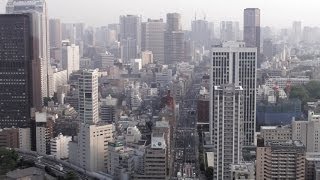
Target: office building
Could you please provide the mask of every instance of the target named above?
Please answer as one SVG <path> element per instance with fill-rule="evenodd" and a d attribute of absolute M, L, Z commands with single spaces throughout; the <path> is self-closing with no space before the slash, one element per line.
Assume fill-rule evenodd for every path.
<path fill-rule="evenodd" d="M 153 55 L 155 61 L 159 64 L 164 64 L 164 42 L 165 34 L 164 36 L 166 25 L 163 21 L 163 19 L 156 20 L 152 19 L 148 19 L 148 21 L 143 23 L 142 24 L 142 51 L 151 51 Z"/>
<path fill-rule="evenodd" d="M 50 19 L 49 22 L 49 28 L 50 52 L 50 58 L 53 59 L 60 61 L 61 61 L 61 46 L 62 38 L 61 27 L 61 23 L 60 19 Z"/>
<path fill-rule="evenodd" d="M 52 84 L 53 90 L 54 92 L 58 92 L 58 88 L 61 86 L 68 84 L 68 75 L 67 70 L 61 70 L 59 71 L 58 69 L 54 69 L 53 76 L 53 81 L 52 79 L 53 86 Z"/>
<path fill-rule="evenodd" d="M 97 172 L 101 171 L 103 172 L 107 172 L 108 166 L 108 143 L 113 141 L 113 124 L 88 124 L 80 123 L 79 131 L 77 139 L 69 143 L 69 157 L 70 163 L 74 164 L 88 171 Z"/>
<path fill-rule="evenodd" d="M 61 49 L 62 54 L 61 65 L 63 69 L 67 70 L 68 78 L 68 80 L 71 73 L 80 69 L 80 61 L 79 46 L 77 46 L 74 44 L 70 44 L 70 41 L 68 40 L 62 42 L 62 51 Z"/>
<path fill-rule="evenodd" d="M 128 38 L 127 39 L 123 39 L 120 41 L 121 47 L 121 59 L 123 64 L 128 64 L 132 58 L 133 59 L 134 59 L 138 57 L 137 52 L 138 54 L 137 48 L 137 44 L 136 39 Z"/>
<path fill-rule="evenodd" d="M 131 175 L 133 174 L 135 166 L 134 162 L 135 160 L 133 154 L 134 154 L 134 150 L 130 148 L 123 146 L 125 145 L 121 142 L 118 141 L 114 142 L 110 142 L 108 146 L 108 173 L 113 176 L 117 179 L 124 179 L 120 177 L 122 177 L 127 173 Z"/>
<path fill-rule="evenodd" d="M 248 48 L 244 47 L 244 43 L 228 42 L 224 43 L 222 47 L 218 47 L 212 48 L 211 75 L 212 82 L 211 85 L 211 92 L 213 92 L 213 87 L 226 84 L 233 84 L 237 86 L 241 86 L 243 88 L 244 102 L 244 139 L 244 146 L 253 146 L 256 125 L 255 121 L 256 117 L 256 67 L 257 53 L 256 48 Z M 214 114 L 210 110 L 210 123 L 212 124 Z M 211 104 L 213 101 L 211 98 Z"/>
<path fill-rule="evenodd" d="M 80 72 L 80 76 L 78 80 L 78 91 L 79 111 L 78 109 L 79 117 L 80 121 L 84 123 L 94 123 L 98 122 L 99 115 L 98 113 L 99 109 L 98 98 L 98 71 L 96 70 L 81 70 Z"/>
<path fill-rule="evenodd" d="M 291 40 L 293 44 L 297 44 L 301 41 L 302 37 L 302 25 L 301 21 L 294 21 L 292 24 Z"/>
<path fill-rule="evenodd" d="M 318 179 L 320 178 L 319 174 L 320 170 L 319 164 L 320 166 L 320 153 L 306 153 L 306 157 L 305 178 L 307 180 L 311 180 Z"/>
<path fill-rule="evenodd" d="M 201 47 L 209 48 L 210 46 L 210 34 L 208 22 L 204 18 L 203 20 L 199 20 L 195 19 L 195 20 L 191 22 L 191 38 L 194 42 L 196 47 L 203 48 Z"/>
<path fill-rule="evenodd" d="M 114 123 L 115 122 L 117 117 L 116 116 L 116 111 L 118 100 L 116 98 L 112 98 L 110 94 L 109 96 L 104 99 L 101 100 L 100 112 L 101 114 L 101 121 L 110 123 Z"/>
<path fill-rule="evenodd" d="M 19 149 L 29 151 L 31 150 L 31 129 L 29 128 L 19 128 Z"/>
<path fill-rule="evenodd" d="M 46 113 L 48 112 L 36 112 L 35 115 L 35 124 L 36 148 L 36 152 L 42 154 L 50 154 L 50 141 L 53 137 L 53 127 L 55 119 L 54 117 L 48 114 Z"/>
<path fill-rule="evenodd" d="M 19 148 L 19 129 L 15 128 L 3 128 L 5 129 L 0 129 L 0 147 L 5 148 Z"/>
<path fill-rule="evenodd" d="M 223 85 L 219 86 L 215 86 L 214 88 L 212 100 L 213 100 L 212 107 L 212 111 L 214 115 L 213 122 L 210 126 L 212 136 L 212 140 L 215 163 L 213 172 L 214 176 L 214 179 L 230 179 L 231 169 L 231 164 L 237 164 L 241 162 L 242 158 L 242 150 L 243 128 L 244 118 L 243 116 L 244 108 L 243 104 L 244 100 L 243 91 L 242 87 L 233 85 Z"/>
<path fill-rule="evenodd" d="M 142 63 L 142 67 L 144 67 L 148 64 L 150 64 L 154 63 L 154 57 L 152 52 L 150 51 L 143 51 L 141 57 Z"/>
<path fill-rule="evenodd" d="M 164 135 L 163 133 L 152 133 L 151 138 L 151 143 L 146 149 L 145 155 L 144 158 L 144 173 L 142 174 L 136 174 L 134 178 L 134 179 L 138 180 L 147 179 L 156 179 L 167 180 L 167 161 L 168 161 L 167 157 L 166 144 L 165 140 Z"/>
<path fill-rule="evenodd" d="M 271 59 L 273 56 L 273 43 L 271 39 L 264 39 L 263 42 L 263 53 L 264 57 L 267 57 L 265 58 Z"/>
<path fill-rule="evenodd" d="M 222 42 L 229 41 L 236 41 L 240 40 L 240 35 L 239 22 L 233 21 L 221 21 L 220 26 L 220 39 Z"/>
<path fill-rule="evenodd" d="M 167 23 L 165 35 L 165 44 L 164 42 L 165 48 L 165 64 L 176 64 L 180 62 L 184 61 L 185 57 L 184 49 L 185 37 L 183 30 L 182 32 L 181 15 L 177 13 L 168 13 L 167 16 Z"/>
<path fill-rule="evenodd" d="M 33 71 L 38 70 L 33 61 L 35 51 L 31 45 L 32 29 L 31 25 L 32 23 L 32 17 L 29 15 L 10 15 L 0 15 L 0 29 L 2 29 L 0 33 L 0 46 L 5 48 L 0 48 L 0 124 L 0 128 L 10 128 L 14 126 L 18 128 L 31 127 L 31 108 L 36 107 L 42 107 L 41 91 L 40 87 L 35 87 L 34 81 L 40 80 L 40 73 L 39 78 L 34 76 Z"/>
<path fill-rule="evenodd" d="M 69 156 L 69 142 L 71 142 L 72 138 L 71 136 L 64 136 L 64 135 L 60 133 L 58 136 L 50 140 L 50 151 L 53 156 L 58 159 L 67 159 Z"/>
<path fill-rule="evenodd" d="M 50 57 L 49 34 L 49 26 L 48 28 L 49 23 L 48 18 L 46 1 L 44 0 L 23 1 L 19 0 L 8 0 L 6 8 L 6 14 L 13 14 L 32 13 L 32 23 L 30 23 L 34 31 L 32 32 L 33 38 L 32 37 L 33 43 L 33 70 L 34 68 L 33 75 L 34 89 L 40 90 L 41 95 L 40 97 L 38 93 L 33 95 L 36 96 L 40 99 L 36 101 L 42 102 L 44 97 L 52 97 L 53 95 L 49 90 L 49 80 L 48 76 L 49 72 Z M 34 106 L 40 110 L 41 106 L 38 106 L 38 102 Z"/>
<path fill-rule="evenodd" d="M 124 16 L 120 16 L 120 40 L 122 48 L 121 49 L 121 58 L 123 62 L 127 62 L 131 60 L 132 59 L 138 58 L 141 50 L 141 17 L 133 15 L 128 15 Z"/>
<path fill-rule="evenodd" d="M 257 48 L 257 67 L 260 68 L 262 61 L 261 63 L 260 52 L 260 9 L 256 8 L 246 8 L 244 11 L 244 32 L 243 36 L 244 42 L 245 42 L 247 47 L 253 47 Z"/>
<path fill-rule="evenodd" d="M 270 141 L 272 142 L 259 143 L 256 152 L 257 157 L 256 166 L 256 179 L 288 179 L 305 180 L 305 148 L 303 144 L 299 141 Z"/>
<path fill-rule="evenodd" d="M 290 126 L 261 126 L 260 133 L 261 138 L 265 139 L 263 140 L 266 141 L 287 141 L 292 140 L 292 130 Z"/>
<path fill-rule="evenodd" d="M 292 140 L 299 140 L 304 144 L 306 148 L 306 152 L 320 152 L 320 143 L 318 139 L 319 139 L 320 133 L 319 128 L 320 130 L 320 114 L 316 114 L 315 112 L 309 110 L 308 115 L 308 121 L 299 121 L 293 120 L 292 123 Z"/>

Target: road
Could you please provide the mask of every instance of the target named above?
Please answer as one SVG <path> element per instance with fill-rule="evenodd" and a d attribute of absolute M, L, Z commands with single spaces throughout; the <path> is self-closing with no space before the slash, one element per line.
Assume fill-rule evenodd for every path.
<path fill-rule="evenodd" d="M 39 154 L 35 152 L 31 151 L 24 151 L 19 149 L 15 149 L 18 154 L 25 159 L 34 161 L 37 165 L 43 167 L 48 166 L 55 171 L 61 173 L 61 175 L 65 174 L 68 172 L 72 172 L 76 174 L 79 178 L 79 179 L 86 180 L 96 179 L 107 180 L 112 180 L 113 178 L 111 175 L 99 173 L 91 172 L 87 171 L 68 162 L 58 159 L 54 158 L 54 157 L 42 154 Z M 61 166 L 64 170 L 59 170 L 60 168 Z"/>
<path fill-rule="evenodd" d="M 198 158 L 198 146 L 199 140 L 196 126 L 197 122 L 197 99 L 200 88 L 200 84 L 198 84 L 200 76 L 198 74 L 195 78 L 188 89 L 186 94 L 180 103 L 179 118 L 175 129 L 174 136 L 174 150 L 173 152 L 174 158 L 172 179 L 186 178 L 195 179 L 199 179 L 200 174 L 200 170 Z"/>

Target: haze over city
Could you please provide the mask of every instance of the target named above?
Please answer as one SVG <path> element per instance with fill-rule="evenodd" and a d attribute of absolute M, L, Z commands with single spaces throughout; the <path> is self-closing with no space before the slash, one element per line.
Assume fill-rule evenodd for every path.
<path fill-rule="evenodd" d="M 120 0 L 0 0 L 0 179 L 119 180 L 245 180 L 279 179 L 320 180 L 320 39 L 319 2 L 315 0 Z"/>
<path fill-rule="evenodd" d="M 196 13 L 199 20 L 202 19 L 205 13 L 208 21 L 219 21 L 226 20 L 239 21 L 241 24 L 243 20 L 242 14 L 244 8 L 251 7 L 259 8 L 262 10 L 261 23 L 262 26 L 269 26 L 281 28 L 291 26 L 291 22 L 295 20 L 299 20 L 303 21 L 304 25 L 311 26 L 315 26 L 320 25 L 320 22 L 314 21 L 316 17 L 320 15 L 319 8 L 320 2 L 316 0 L 309 0 L 305 1 L 297 0 L 215 0 L 131 0 L 118 0 L 116 1 L 104 0 L 48 0 L 49 16 L 53 18 L 60 18 L 66 22 L 83 22 L 90 25 L 96 26 L 100 26 L 112 23 L 118 22 L 119 18 L 119 14 L 128 14 L 141 15 L 144 20 L 148 18 L 165 18 L 166 12 L 178 12 L 182 14 L 182 20 L 184 28 L 190 28 L 190 22 L 194 17 Z M 4 13 L 4 7 L 6 3 L 6 0 L 0 0 L 0 10 Z"/>

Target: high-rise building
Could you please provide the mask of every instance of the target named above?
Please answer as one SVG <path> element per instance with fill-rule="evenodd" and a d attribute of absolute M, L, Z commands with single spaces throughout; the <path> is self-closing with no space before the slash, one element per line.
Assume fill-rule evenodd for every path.
<path fill-rule="evenodd" d="M 33 66 L 34 70 L 33 75 L 34 89 L 39 89 L 41 93 L 41 96 L 34 94 L 34 96 L 38 96 L 43 102 L 43 98 L 53 96 L 49 90 L 49 82 L 48 74 L 51 73 L 47 70 L 52 66 L 49 67 L 50 62 L 49 61 L 50 57 L 49 36 L 49 23 L 48 18 L 46 1 L 44 0 L 23 1 L 19 0 L 9 0 L 7 3 L 6 10 L 7 14 L 12 14 L 31 13 L 33 17 L 32 24 L 33 34 L 33 50 L 34 56 L 33 54 L 34 59 Z M 40 78 L 40 80 L 36 80 L 36 78 Z M 34 105 L 38 108 L 37 104 Z"/>
<path fill-rule="evenodd" d="M 244 11 L 244 32 L 243 36 L 244 42 L 245 42 L 247 47 L 256 47 L 257 49 L 257 65 L 258 69 L 261 65 L 260 50 L 260 9 L 256 8 L 246 8 Z"/>
<path fill-rule="evenodd" d="M 98 71 L 96 70 L 81 70 L 81 74 L 79 79 L 78 80 L 78 88 L 79 114 L 79 118 L 81 122 L 86 123 L 94 123 L 98 122 L 99 116 L 98 91 Z"/>
<path fill-rule="evenodd" d="M 272 58 L 273 56 L 273 43 L 271 39 L 264 39 L 263 44 L 263 55 L 267 58 Z"/>
<path fill-rule="evenodd" d="M 238 42 L 228 42 L 224 43 L 222 47 L 218 47 L 212 48 L 211 75 L 212 82 L 211 87 L 211 92 L 213 92 L 213 87 L 226 84 L 233 84 L 237 86 L 241 86 L 243 88 L 244 100 L 244 136 L 243 140 L 244 146 L 252 146 L 254 143 L 254 138 L 256 126 L 256 70 L 257 52 L 256 48 L 249 48 L 245 47 L 244 43 Z M 215 115 L 210 111 L 210 124 L 212 124 Z M 213 102 L 211 99 L 211 107 Z"/>
<path fill-rule="evenodd" d="M 114 123 L 116 120 L 116 109 L 118 101 L 116 98 L 112 98 L 110 94 L 109 96 L 104 99 L 101 100 L 100 112 L 101 114 L 101 121 L 110 123 Z"/>
<path fill-rule="evenodd" d="M 133 15 L 128 15 L 124 16 L 120 16 L 120 42 L 128 42 L 130 39 L 130 46 L 127 45 L 122 47 L 122 55 L 121 57 L 123 62 L 127 62 L 131 60 L 132 59 L 138 58 L 141 50 L 141 17 Z"/>
<path fill-rule="evenodd" d="M 35 115 L 35 125 L 36 125 L 35 129 L 36 135 L 35 133 L 36 141 L 36 149 L 37 153 L 46 154 L 50 154 L 50 139 L 54 138 L 53 137 L 53 129 L 54 117 L 53 117 L 45 112 L 36 112 Z"/>
<path fill-rule="evenodd" d="M 165 44 L 164 42 L 165 48 L 165 64 L 176 64 L 180 62 L 184 61 L 185 57 L 184 48 L 184 44 L 185 36 L 183 30 L 182 32 L 181 15 L 177 13 L 168 13 L 167 16 L 167 23 L 165 35 Z"/>
<path fill-rule="evenodd" d="M 63 69 L 67 70 L 68 78 L 68 80 L 71 73 L 80 69 L 80 61 L 79 46 L 77 46 L 74 44 L 70 44 L 70 41 L 63 41 L 62 44 L 62 51 L 61 49 L 62 55 L 61 64 Z"/>
<path fill-rule="evenodd" d="M 197 47 L 203 47 L 203 46 L 207 48 L 210 46 L 210 34 L 208 21 L 204 20 L 196 20 L 192 21 L 191 26 L 191 35 L 192 39 Z"/>
<path fill-rule="evenodd" d="M 318 139 L 320 135 L 319 128 L 320 130 L 320 114 L 317 114 L 312 111 L 308 111 L 308 121 L 299 121 L 293 120 L 292 123 L 292 140 L 298 140 L 302 142 L 305 146 L 306 148 L 306 152 L 320 152 L 320 144 Z"/>
<path fill-rule="evenodd" d="M 292 32 L 291 37 L 292 43 L 297 44 L 301 41 L 302 35 L 302 28 L 301 21 L 294 21 L 292 25 Z"/>
<path fill-rule="evenodd" d="M 303 144 L 299 141 L 268 141 L 266 142 L 257 143 L 259 144 L 256 151 L 257 156 L 256 167 L 256 179 L 288 179 L 305 180 L 305 148 Z"/>
<path fill-rule="evenodd" d="M 236 86 L 231 84 L 229 85 L 214 86 L 213 95 L 213 99 L 212 110 L 214 115 L 213 122 L 210 127 L 212 135 L 212 141 L 214 152 L 215 157 L 214 174 L 214 179 L 231 179 L 231 165 L 240 163 L 242 159 L 243 129 L 244 118 L 243 116 L 244 108 L 243 103 L 244 101 L 243 90 L 241 86 Z"/>
<path fill-rule="evenodd" d="M 227 41 L 236 41 L 240 40 L 240 35 L 239 22 L 233 21 L 221 21 L 220 26 L 220 39 L 222 42 Z"/>
<path fill-rule="evenodd" d="M 103 172 L 107 172 L 108 164 L 108 143 L 113 141 L 113 124 L 89 124 L 81 123 L 79 129 L 78 138 L 75 140 L 69 143 L 69 157 L 70 163 L 74 164 L 88 171 L 97 172 L 101 171 Z"/>
<path fill-rule="evenodd" d="M 164 36 L 166 25 L 163 21 L 163 19 L 156 20 L 150 19 L 149 18 L 147 22 L 142 23 L 142 51 L 151 51 L 153 55 L 155 61 L 160 64 L 164 64 Z"/>
<path fill-rule="evenodd" d="M 60 61 L 61 61 L 61 45 L 62 39 L 61 28 L 61 24 L 60 19 L 51 19 L 49 20 L 49 24 L 50 48 L 50 58 Z"/>
<path fill-rule="evenodd" d="M 42 103 L 40 98 L 34 96 L 41 96 L 41 90 L 35 88 L 33 82 L 38 79 L 33 79 L 33 71 L 37 70 L 33 63 L 34 51 L 31 40 L 32 38 L 32 19 L 31 15 L 15 15 L 0 15 L 0 46 L 5 48 L 0 48 L 0 123 L 0 128 L 10 128 L 14 126 L 19 128 L 30 127 L 31 123 L 31 108 L 35 107 L 41 107 Z"/>

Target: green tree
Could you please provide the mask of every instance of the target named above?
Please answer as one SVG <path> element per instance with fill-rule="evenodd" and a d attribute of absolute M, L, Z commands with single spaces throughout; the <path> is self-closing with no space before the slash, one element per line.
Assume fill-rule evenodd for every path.
<path fill-rule="evenodd" d="M 290 93 L 290 98 L 294 98 L 292 99 L 296 98 L 299 99 L 304 103 L 306 103 L 309 99 L 309 94 L 305 87 L 303 86 L 293 86 Z"/>
<path fill-rule="evenodd" d="M 206 175 L 207 180 L 212 180 L 213 178 L 213 167 L 208 167 L 205 172 L 205 177 Z"/>
<path fill-rule="evenodd" d="M 74 172 L 69 171 L 66 175 L 65 179 L 68 180 L 77 180 L 78 179 Z"/>
<path fill-rule="evenodd" d="M 315 99 L 319 99 L 320 97 L 320 82 L 318 81 L 311 81 L 305 85 L 305 87 L 309 94 L 310 98 Z"/>
<path fill-rule="evenodd" d="M 18 154 L 13 150 L 9 150 L 5 148 L 0 148 L 0 175 L 4 175 L 8 172 L 14 170 L 16 168 L 18 159 Z"/>

